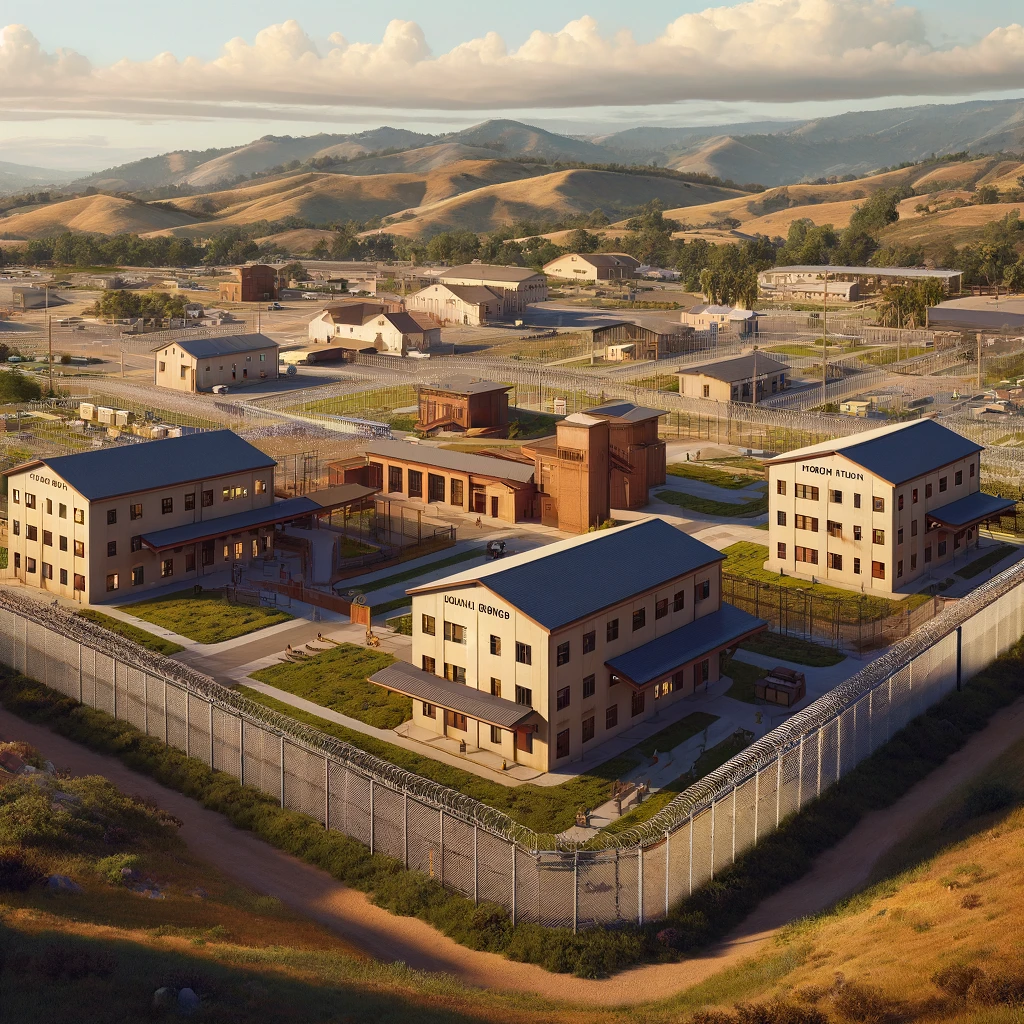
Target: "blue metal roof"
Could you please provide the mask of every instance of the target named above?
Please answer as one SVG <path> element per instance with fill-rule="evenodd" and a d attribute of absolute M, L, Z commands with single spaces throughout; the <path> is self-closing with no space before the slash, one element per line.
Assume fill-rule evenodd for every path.
<path fill-rule="evenodd" d="M 1012 499 L 1006 499 L 984 493 L 979 491 L 933 510 L 927 512 L 928 517 L 950 528 L 961 528 L 1012 512 L 1017 503 Z"/>
<path fill-rule="evenodd" d="M 409 590 L 412 595 L 479 583 L 550 631 L 597 613 L 603 609 L 661 585 L 697 569 L 725 559 L 721 553 L 661 520 L 653 518 L 548 545 Z"/>
<path fill-rule="evenodd" d="M 719 610 L 699 618 L 642 646 L 608 661 L 606 665 L 615 673 L 640 686 L 666 678 L 685 665 L 710 653 L 726 647 L 766 626 L 766 622 L 729 604 L 723 604 Z"/>
<path fill-rule="evenodd" d="M 204 359 L 268 349 L 275 349 L 279 347 L 277 343 L 262 333 L 248 333 L 244 334 L 210 336 L 191 338 L 183 338 L 160 345 L 155 351 L 163 351 L 175 345 L 196 359 Z"/>
<path fill-rule="evenodd" d="M 218 430 L 188 435 L 55 457 L 44 457 L 39 460 L 87 499 L 94 501 L 274 466 L 276 461 L 230 430 Z"/>

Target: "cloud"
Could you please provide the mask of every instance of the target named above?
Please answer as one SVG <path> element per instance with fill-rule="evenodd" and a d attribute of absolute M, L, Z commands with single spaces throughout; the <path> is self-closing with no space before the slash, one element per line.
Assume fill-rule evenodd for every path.
<path fill-rule="evenodd" d="M 261 30 L 252 42 L 234 37 L 212 61 L 165 53 L 143 63 L 126 59 L 109 66 L 96 66 L 73 50 L 45 51 L 26 26 L 9 25 L 0 36 L 0 90 L 8 110 L 162 116 L 166 114 L 227 117 L 262 106 L 275 113 L 358 107 L 411 110 L 501 110 L 662 104 L 686 100 L 781 102 L 866 99 L 895 95 L 954 95 L 1024 88 L 1024 28 L 1017 24 L 996 28 L 972 45 L 940 49 L 929 42 L 922 12 L 889 0 L 751 0 L 679 16 L 650 43 L 640 43 L 627 31 L 606 35 L 591 16 L 572 21 L 556 32 L 534 32 L 512 52 L 494 31 L 435 56 L 417 23 L 393 19 L 379 43 L 350 42 L 341 31 L 332 34 L 321 49 L 294 19 Z"/>

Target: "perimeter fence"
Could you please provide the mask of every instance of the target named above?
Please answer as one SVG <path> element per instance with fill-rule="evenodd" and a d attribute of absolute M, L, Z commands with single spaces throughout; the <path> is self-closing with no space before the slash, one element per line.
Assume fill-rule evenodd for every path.
<path fill-rule="evenodd" d="M 1024 630 L 1024 567 L 1017 565 L 936 616 L 875 661 L 680 794 L 647 821 L 616 834 L 599 833 L 585 844 L 535 833 L 499 811 L 446 786 L 432 782 L 250 700 L 182 664 L 159 657 L 56 606 L 42 605 L 12 590 L 0 590 L 0 662 L 72 698 L 111 715 L 303 813 L 471 899 L 502 905 L 514 920 L 568 928 L 654 920 L 718 874 L 791 815 L 815 799 L 923 711 L 969 679 L 1019 640 Z"/>

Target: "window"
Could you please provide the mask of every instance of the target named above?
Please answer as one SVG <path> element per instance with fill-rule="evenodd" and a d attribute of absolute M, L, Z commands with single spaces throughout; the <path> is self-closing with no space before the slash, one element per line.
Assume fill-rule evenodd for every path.
<path fill-rule="evenodd" d="M 933 485 L 930 483 L 926 483 L 925 488 L 925 498 L 927 499 L 932 497 L 933 489 Z"/>
<path fill-rule="evenodd" d="M 214 500 L 214 493 L 212 489 L 201 491 L 201 503 L 202 507 L 212 507 Z"/>
<path fill-rule="evenodd" d="M 898 510 L 902 511 L 904 507 L 904 495 L 900 494 L 898 497 Z"/>
<path fill-rule="evenodd" d="M 81 525 L 84 524 L 84 509 L 76 508 L 74 510 L 74 522 Z"/>
<path fill-rule="evenodd" d="M 130 520 L 137 520 L 142 518 L 143 514 L 143 507 L 141 503 L 136 504 L 131 504 L 129 508 Z"/>
<path fill-rule="evenodd" d="M 917 566 L 917 554 L 912 552 L 910 560 L 910 567 L 911 571 L 916 570 Z"/>
<path fill-rule="evenodd" d="M 109 592 L 116 591 L 119 587 L 119 577 L 117 573 L 113 573 L 106 576 L 106 590 Z"/>
<path fill-rule="evenodd" d="M 185 554 L 185 572 L 194 572 L 196 568 L 196 559 L 195 552 L 192 551 Z"/>
<path fill-rule="evenodd" d="M 619 621 L 616 617 L 616 619 L 609 620 L 606 626 L 606 641 L 611 642 L 617 639 L 619 634 Z"/>
<path fill-rule="evenodd" d="M 501 697 L 501 680 L 491 676 L 490 683 L 490 690 L 492 696 Z"/>
<path fill-rule="evenodd" d="M 403 489 L 403 469 L 399 466 L 388 466 L 388 492 L 401 492 Z"/>
<path fill-rule="evenodd" d="M 457 731 L 467 731 L 467 715 L 447 710 L 444 712 L 445 722 L 448 727 Z"/>
<path fill-rule="evenodd" d="M 409 469 L 408 474 L 409 498 L 422 498 L 423 494 L 422 475 L 421 471 Z"/>
<path fill-rule="evenodd" d="M 595 719 L 593 715 L 582 721 L 582 742 L 585 743 L 593 739 L 595 734 Z"/>
<path fill-rule="evenodd" d="M 583 698 L 584 700 L 594 695 L 596 688 L 596 677 L 593 673 L 583 678 Z"/>
<path fill-rule="evenodd" d="M 187 374 L 188 370 L 187 366 L 181 365 L 179 369 L 180 380 L 181 379 L 183 380 L 187 378 Z"/>
<path fill-rule="evenodd" d="M 816 486 L 796 483 L 795 488 L 795 497 L 802 498 L 815 501 L 819 500 L 819 488 Z"/>
<path fill-rule="evenodd" d="M 460 644 L 467 644 L 467 632 L 465 626 L 451 622 L 445 620 L 444 625 L 444 640 Z"/>
<path fill-rule="evenodd" d="M 267 493 L 267 484 L 266 480 L 261 478 L 254 481 L 254 494 L 263 494 Z"/>
<path fill-rule="evenodd" d="M 902 527 L 897 530 L 897 545 L 902 545 L 904 542 L 904 530 Z"/>
<path fill-rule="evenodd" d="M 443 476 L 428 473 L 428 501 L 433 502 L 445 502 L 445 482 Z"/>
<path fill-rule="evenodd" d="M 59 570 L 59 584 L 66 586 L 68 582 L 68 570 L 63 568 Z"/>
<path fill-rule="evenodd" d="M 37 563 L 35 558 L 26 555 L 26 572 L 34 574 L 37 570 Z"/>
<path fill-rule="evenodd" d="M 873 497 L 872 502 L 872 510 L 875 512 L 885 512 L 885 500 L 881 497 Z"/>
<path fill-rule="evenodd" d="M 631 699 L 631 716 L 635 717 L 643 713 L 645 704 L 645 692 L 633 692 Z"/>
<path fill-rule="evenodd" d="M 500 656 L 501 654 L 501 639 L 499 636 L 491 634 L 489 642 L 489 647 L 491 655 Z"/>
<path fill-rule="evenodd" d="M 596 649 L 596 631 L 591 630 L 583 635 L 582 648 L 584 654 L 592 652 Z"/>
<path fill-rule="evenodd" d="M 861 495 L 858 493 L 854 493 L 853 498 L 853 502 L 854 508 L 861 508 Z"/>
<path fill-rule="evenodd" d="M 502 731 L 500 727 L 492 725 L 490 727 L 490 742 L 495 745 L 500 745 L 502 741 L 501 735 Z"/>
<path fill-rule="evenodd" d="M 777 495 L 786 495 L 786 481 L 781 479 L 777 480 Z"/>
<path fill-rule="evenodd" d="M 14 503 L 20 503 L 20 489 L 14 489 L 12 493 L 12 499 Z"/>
<path fill-rule="evenodd" d="M 465 684 L 466 680 L 466 670 L 464 667 L 448 663 L 444 664 L 444 677 L 450 681 L 461 684 Z"/>
<path fill-rule="evenodd" d="M 835 504 L 842 504 L 843 500 L 843 492 L 839 490 L 830 490 L 829 494 L 830 494 L 829 500 Z"/>
<path fill-rule="evenodd" d="M 787 513 L 780 509 L 777 513 L 777 525 L 784 527 L 787 525 Z"/>
<path fill-rule="evenodd" d="M 112 525 L 116 524 L 117 520 L 117 512 L 116 508 L 111 508 L 113 509 L 108 509 L 106 514 L 107 518 L 107 524 Z"/>
<path fill-rule="evenodd" d="M 567 641 L 558 645 L 556 649 L 556 665 L 560 666 L 568 663 L 570 659 L 570 643 Z"/>
<path fill-rule="evenodd" d="M 74 574 L 73 581 L 73 589 L 76 591 L 85 592 L 85 576 L 82 574 Z"/>
<path fill-rule="evenodd" d="M 973 478 L 975 475 L 975 464 L 971 463 L 969 467 L 969 477 Z"/>
<path fill-rule="evenodd" d="M 60 536 L 58 544 L 60 551 L 68 551 L 68 538 L 65 536 Z"/>
<path fill-rule="evenodd" d="M 433 705 L 426 702 L 422 702 L 422 712 L 423 716 L 433 719 L 436 718 L 436 707 Z"/>
<path fill-rule="evenodd" d="M 666 617 L 668 613 L 668 599 L 667 598 L 656 601 L 655 606 L 655 620 Z"/>
<path fill-rule="evenodd" d="M 158 372 L 163 373 L 166 369 L 166 362 L 161 359 L 158 363 Z"/>
<path fill-rule="evenodd" d="M 904 568 L 904 563 L 902 559 L 897 562 L 897 569 L 896 574 L 897 578 L 901 578 L 903 576 Z"/>
<path fill-rule="evenodd" d="M 960 486 L 963 482 L 963 470 L 959 470 L 955 472 L 954 478 L 954 482 L 955 486 Z"/>
<path fill-rule="evenodd" d="M 14 536 L 21 536 L 20 521 L 14 520 L 12 522 L 12 532 Z"/>
<path fill-rule="evenodd" d="M 842 555 L 834 552 L 828 554 L 828 564 L 829 568 L 838 571 L 842 571 L 843 563 Z"/>
<path fill-rule="evenodd" d="M 85 546 L 83 541 L 74 541 L 74 557 L 85 557 Z"/>
<path fill-rule="evenodd" d="M 710 596 L 710 580 L 704 580 L 698 582 L 695 586 L 695 600 L 698 602 L 708 599 Z"/>
<path fill-rule="evenodd" d="M 685 592 L 682 590 L 674 594 L 672 611 L 680 611 L 684 609 L 685 603 Z"/>
<path fill-rule="evenodd" d="M 842 537 L 842 524 L 835 521 L 827 521 L 827 531 L 828 535 L 834 538 L 841 539 Z"/>
<path fill-rule="evenodd" d="M 939 492 L 945 492 L 947 489 L 948 477 L 944 476 L 939 479 Z"/>
<path fill-rule="evenodd" d="M 222 497 L 224 501 L 234 500 L 240 498 L 247 497 L 248 493 L 248 488 L 244 486 L 238 485 L 239 486 L 226 487 L 222 489 Z"/>
<path fill-rule="evenodd" d="M 914 537 L 918 535 L 918 522 L 916 519 L 911 521 L 911 536 Z"/>
<path fill-rule="evenodd" d="M 515 686 L 515 703 L 524 706 L 532 707 L 532 689 L 517 685 Z"/>
<path fill-rule="evenodd" d="M 795 528 L 799 530 L 804 530 L 812 532 L 818 532 L 818 518 L 798 514 L 795 517 Z"/>
<path fill-rule="evenodd" d="M 855 541 L 862 541 L 862 527 L 856 524 L 853 528 L 853 537 Z"/>
<path fill-rule="evenodd" d="M 795 546 L 795 560 L 798 562 L 803 562 L 811 564 L 818 564 L 818 550 L 799 546 Z"/>
<path fill-rule="evenodd" d="M 780 560 L 786 560 L 787 556 L 787 545 L 783 542 L 779 542 L 777 545 L 777 558 Z"/>
<path fill-rule="evenodd" d="M 15 570 L 21 570 L 21 555 L 19 552 L 15 552 L 14 557 L 14 566 Z"/>
<path fill-rule="evenodd" d="M 173 576 L 173 558 L 169 558 L 161 561 L 161 578 L 167 578 Z"/>
<path fill-rule="evenodd" d="M 460 507 L 464 505 L 464 480 L 452 478 L 450 484 L 451 504 Z"/>
<path fill-rule="evenodd" d="M 144 583 L 144 567 L 140 566 L 137 566 L 132 569 L 131 577 L 133 586 L 137 586 Z"/>
<path fill-rule="evenodd" d="M 422 670 L 427 673 L 434 674 L 436 670 L 436 662 L 434 658 L 429 656 L 424 655 L 422 658 Z"/>
<path fill-rule="evenodd" d="M 30 541 L 38 541 L 38 530 L 36 526 L 32 525 L 26 525 L 25 531 L 26 539 Z"/>
<path fill-rule="evenodd" d="M 632 616 L 632 629 L 634 632 L 644 628 L 646 620 L 646 608 L 640 608 L 633 611 Z"/>
<path fill-rule="evenodd" d="M 58 505 L 58 518 L 67 518 L 67 505 L 62 503 Z"/>
<path fill-rule="evenodd" d="M 521 664 L 532 665 L 532 650 L 531 646 L 525 643 L 516 641 L 516 662 Z"/>
<path fill-rule="evenodd" d="M 872 544 L 881 545 L 885 543 L 885 534 L 884 530 L 874 529 L 872 531 Z"/>
<path fill-rule="evenodd" d="M 569 730 L 565 729 L 557 733 L 556 738 L 556 758 L 563 758 L 569 756 Z"/>
<path fill-rule="evenodd" d="M 924 550 L 924 562 L 927 563 L 931 562 L 932 558 L 932 549 L 931 545 L 927 545 Z"/>
<path fill-rule="evenodd" d="M 570 703 L 570 687 L 566 686 L 557 690 L 556 695 L 556 710 L 559 711 L 569 707 Z"/>
<path fill-rule="evenodd" d="M 617 725 L 618 715 L 618 705 L 612 705 L 606 709 L 606 721 L 605 726 L 606 730 L 614 729 Z"/>
<path fill-rule="evenodd" d="M 710 398 L 710 385 L 706 384 L 702 386 L 702 397 L 706 398 Z"/>
<path fill-rule="evenodd" d="M 117 552 L 117 541 L 108 541 L 107 546 L 107 556 L 112 557 L 116 556 Z"/>
<path fill-rule="evenodd" d="M 912 488 L 912 504 L 918 503 L 919 495 L 918 488 Z"/>
<path fill-rule="evenodd" d="M 41 578 L 48 580 L 53 580 L 53 568 L 51 563 L 43 562 L 41 566 Z"/>
<path fill-rule="evenodd" d="M 130 542 L 130 550 L 133 552 L 142 551 L 142 535 L 136 535 L 131 537 Z"/>
<path fill-rule="evenodd" d="M 878 579 L 885 579 L 885 566 L 883 562 L 877 561 L 872 561 L 872 577 Z"/>
<path fill-rule="evenodd" d="M 26 492 L 25 497 L 25 507 L 28 509 L 36 509 L 36 499 L 35 495 L 30 493 Z"/>
<path fill-rule="evenodd" d="M 184 510 L 189 511 L 195 509 L 195 492 L 184 494 Z"/>
<path fill-rule="evenodd" d="M 938 542 L 938 556 L 942 557 L 946 555 L 947 545 L 947 541 L 942 540 Z"/>

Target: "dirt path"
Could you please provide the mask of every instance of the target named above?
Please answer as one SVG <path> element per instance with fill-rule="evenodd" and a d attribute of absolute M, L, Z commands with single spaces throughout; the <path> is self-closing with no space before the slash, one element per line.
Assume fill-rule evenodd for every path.
<path fill-rule="evenodd" d="M 598 982 L 551 974 L 538 967 L 509 961 L 496 955 L 466 949 L 416 919 L 396 917 L 372 905 L 365 896 L 343 886 L 326 873 L 281 852 L 233 826 L 224 817 L 126 767 L 115 758 L 100 755 L 0 709 L 0 738 L 25 740 L 57 764 L 79 774 L 102 774 L 125 791 L 150 797 L 185 822 L 181 835 L 193 852 L 248 888 L 279 898 L 290 907 L 327 926 L 366 952 L 385 961 L 402 960 L 414 968 L 451 973 L 467 985 L 508 991 L 531 992 L 552 1000 L 611 1006 L 637 1004 L 672 995 L 760 951 L 777 929 L 794 919 L 822 910 L 866 882 L 876 860 L 910 833 L 917 820 L 1024 735 L 1024 699 L 999 714 L 991 724 L 889 809 L 868 814 L 842 842 L 819 858 L 807 876 L 768 899 L 724 942 L 703 956 L 680 963 L 641 967 Z"/>

